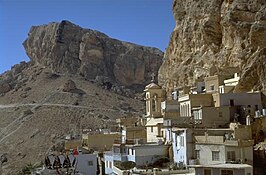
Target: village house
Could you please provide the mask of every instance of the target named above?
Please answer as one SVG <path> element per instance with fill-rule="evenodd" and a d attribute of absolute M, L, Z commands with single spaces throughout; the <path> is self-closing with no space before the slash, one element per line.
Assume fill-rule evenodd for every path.
<path fill-rule="evenodd" d="M 196 159 L 200 162 L 196 162 L 199 164 L 206 165 L 214 164 L 235 163 L 243 163 L 253 165 L 253 146 L 254 142 L 252 139 L 251 131 L 251 127 L 247 125 L 240 125 L 235 123 L 231 123 L 230 128 L 226 129 L 200 129 L 194 130 L 195 147 L 195 151 Z"/>
<path fill-rule="evenodd" d="M 200 127 L 205 128 L 203 127 L 212 128 L 216 128 L 227 127 L 229 124 L 234 115 L 234 113 L 230 106 L 224 106 L 220 107 L 196 107 L 192 108 L 193 117 L 195 125 L 198 127 Z"/>
<path fill-rule="evenodd" d="M 224 85 L 225 76 L 221 75 L 212 75 L 214 76 L 205 77 L 205 88 L 206 93 L 218 93 L 219 91 L 219 87 L 223 85 Z"/>
<path fill-rule="evenodd" d="M 145 122 L 142 117 L 129 116 L 131 117 L 122 117 L 118 119 L 116 119 L 117 124 L 118 124 L 121 135 L 122 144 L 128 141 L 129 140 L 141 140 L 142 142 L 146 142 L 147 140 L 146 128 L 144 124 L 145 124 Z"/>
<path fill-rule="evenodd" d="M 86 131 L 83 132 L 82 137 L 82 146 L 86 149 L 92 149 L 96 151 L 100 151 L 111 150 L 113 145 L 114 141 L 121 138 L 121 134 L 118 132 L 103 132 L 99 130 L 100 131 L 93 131 L 95 132 L 90 131 L 86 132 Z"/>
<path fill-rule="evenodd" d="M 190 93 L 193 94 L 198 94 L 205 93 L 206 89 L 205 88 L 205 83 L 203 79 L 196 79 L 194 84 L 195 85 L 190 88 Z"/>
<path fill-rule="evenodd" d="M 219 93 L 232 93 L 234 89 L 234 88 L 238 83 L 240 78 L 238 74 L 239 73 L 235 73 L 233 78 L 227 79 L 224 80 L 224 84 L 219 86 Z"/>
<path fill-rule="evenodd" d="M 211 94 L 184 94 L 186 95 L 179 96 L 178 100 L 180 107 L 180 116 L 183 117 L 191 117 L 192 115 L 192 108 L 199 107 L 209 107 L 213 106 L 213 99 Z"/>
<path fill-rule="evenodd" d="M 126 143 L 118 142 L 114 143 L 113 146 L 112 151 L 108 151 L 104 153 L 105 171 L 106 174 L 110 174 L 113 173 L 115 165 L 118 162 L 126 162 L 130 161 L 133 162 L 139 167 L 151 166 L 152 164 L 161 158 L 164 158 L 168 156 L 168 153 L 169 145 L 161 144 L 145 144 L 138 142 L 132 142 L 130 141 Z"/>
<path fill-rule="evenodd" d="M 77 148 L 79 149 L 76 149 L 72 152 L 67 152 L 63 154 L 61 153 L 55 152 L 51 154 L 46 157 L 44 162 L 45 164 L 44 166 L 33 170 L 31 174 L 43 174 L 47 175 L 62 174 L 76 174 L 78 173 L 84 175 L 97 175 L 99 174 L 98 161 L 98 154 L 89 152 L 88 151 L 81 148 Z"/>
<path fill-rule="evenodd" d="M 179 108 L 179 104 L 177 100 L 171 100 L 173 99 L 169 100 L 169 99 L 162 102 L 161 103 L 161 112 L 164 119 L 174 119 L 180 116 Z"/>
<path fill-rule="evenodd" d="M 263 108 L 262 99 L 263 94 L 259 92 L 249 92 L 247 93 L 227 93 L 221 94 L 219 93 L 213 94 L 214 105 L 215 107 L 230 106 L 232 115 L 231 116 L 231 121 L 235 120 L 236 121 L 240 122 L 241 124 L 245 124 L 246 118 L 248 116 L 252 116 L 250 117 L 254 118 L 256 111 L 262 111 Z"/>
<path fill-rule="evenodd" d="M 189 163 L 189 162 L 193 157 L 194 150 L 193 135 L 193 130 L 189 128 L 173 128 L 172 131 L 172 144 L 173 160 L 177 165 L 179 168 L 186 167 Z"/>

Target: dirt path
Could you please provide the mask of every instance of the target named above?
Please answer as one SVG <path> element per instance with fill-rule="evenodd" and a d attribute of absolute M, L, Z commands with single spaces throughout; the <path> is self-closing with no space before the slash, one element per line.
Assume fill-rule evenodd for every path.
<path fill-rule="evenodd" d="M 16 104 L 0 105 L 0 109 L 12 108 L 23 107 L 31 107 L 30 110 L 34 112 L 37 109 L 42 106 L 59 107 L 76 108 L 93 110 L 106 111 L 112 111 L 116 112 L 118 111 L 113 109 L 107 108 L 99 108 L 87 106 L 83 106 L 67 104 L 63 104 L 47 103 L 46 102 L 59 92 L 56 91 L 56 92 L 51 93 L 50 95 L 41 100 L 41 102 L 37 103 L 32 103 L 20 104 L 18 103 Z M 18 130 L 19 130 L 24 123 L 33 117 L 33 115 L 31 114 L 22 114 L 5 127 L 1 129 L 0 134 L 0 143 L 1 143 L 7 138 L 13 134 Z"/>

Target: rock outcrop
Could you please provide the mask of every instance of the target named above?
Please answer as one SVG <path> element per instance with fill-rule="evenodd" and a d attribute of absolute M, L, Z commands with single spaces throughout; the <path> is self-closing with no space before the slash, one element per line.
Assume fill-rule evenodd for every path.
<path fill-rule="evenodd" d="M 33 26 L 30 30 L 28 37 L 23 44 L 30 59 L 35 64 L 47 67 L 58 73 L 63 73 L 78 74 L 83 76 L 88 79 L 94 79 L 98 76 L 105 76 L 110 78 L 119 85 L 130 86 L 138 84 L 145 84 L 149 82 L 151 78 L 150 75 L 157 72 L 162 62 L 163 53 L 158 49 L 149 47 L 145 47 L 134 44 L 113 39 L 102 33 L 94 30 L 84 29 L 68 21 L 63 21 L 59 23 L 51 23 L 47 25 L 37 26 Z"/>
<path fill-rule="evenodd" d="M 236 92 L 243 91 L 262 89 L 266 83 L 266 27 L 266 0 L 208 0 L 204 1 L 194 0 L 174 0 L 173 9 L 174 17 L 176 22 L 176 26 L 171 36 L 170 42 L 165 54 L 163 63 L 159 71 L 159 84 L 171 89 L 174 86 L 192 85 L 196 79 L 215 74 L 231 74 L 235 72 L 240 72 L 240 82 L 235 90 Z"/>
<path fill-rule="evenodd" d="M 77 89 L 75 82 L 73 80 L 69 80 L 63 85 L 62 90 L 64 92 L 69 92 L 73 91 Z"/>
<path fill-rule="evenodd" d="M 5 93 L 11 90 L 11 88 L 10 84 L 4 81 L 1 81 L 0 84 L 0 94 Z"/>

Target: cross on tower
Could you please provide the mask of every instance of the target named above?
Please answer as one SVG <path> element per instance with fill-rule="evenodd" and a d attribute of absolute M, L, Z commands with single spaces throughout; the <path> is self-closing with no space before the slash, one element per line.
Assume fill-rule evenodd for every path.
<path fill-rule="evenodd" d="M 155 75 L 156 77 L 155 73 L 152 73 L 151 76 L 152 80 L 151 78 L 151 82 L 155 82 Z"/>

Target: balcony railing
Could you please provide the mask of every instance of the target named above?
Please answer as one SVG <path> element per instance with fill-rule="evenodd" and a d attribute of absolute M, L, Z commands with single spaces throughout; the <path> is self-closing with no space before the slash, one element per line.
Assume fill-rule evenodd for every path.
<path fill-rule="evenodd" d="M 114 144 L 121 144 L 132 145 L 139 144 L 143 144 L 147 142 L 146 139 L 128 139 L 124 140 L 120 139 L 116 139 L 115 141 L 114 139 Z"/>
<path fill-rule="evenodd" d="M 199 159 L 190 159 L 189 161 L 189 165 L 199 165 L 200 164 Z"/>

